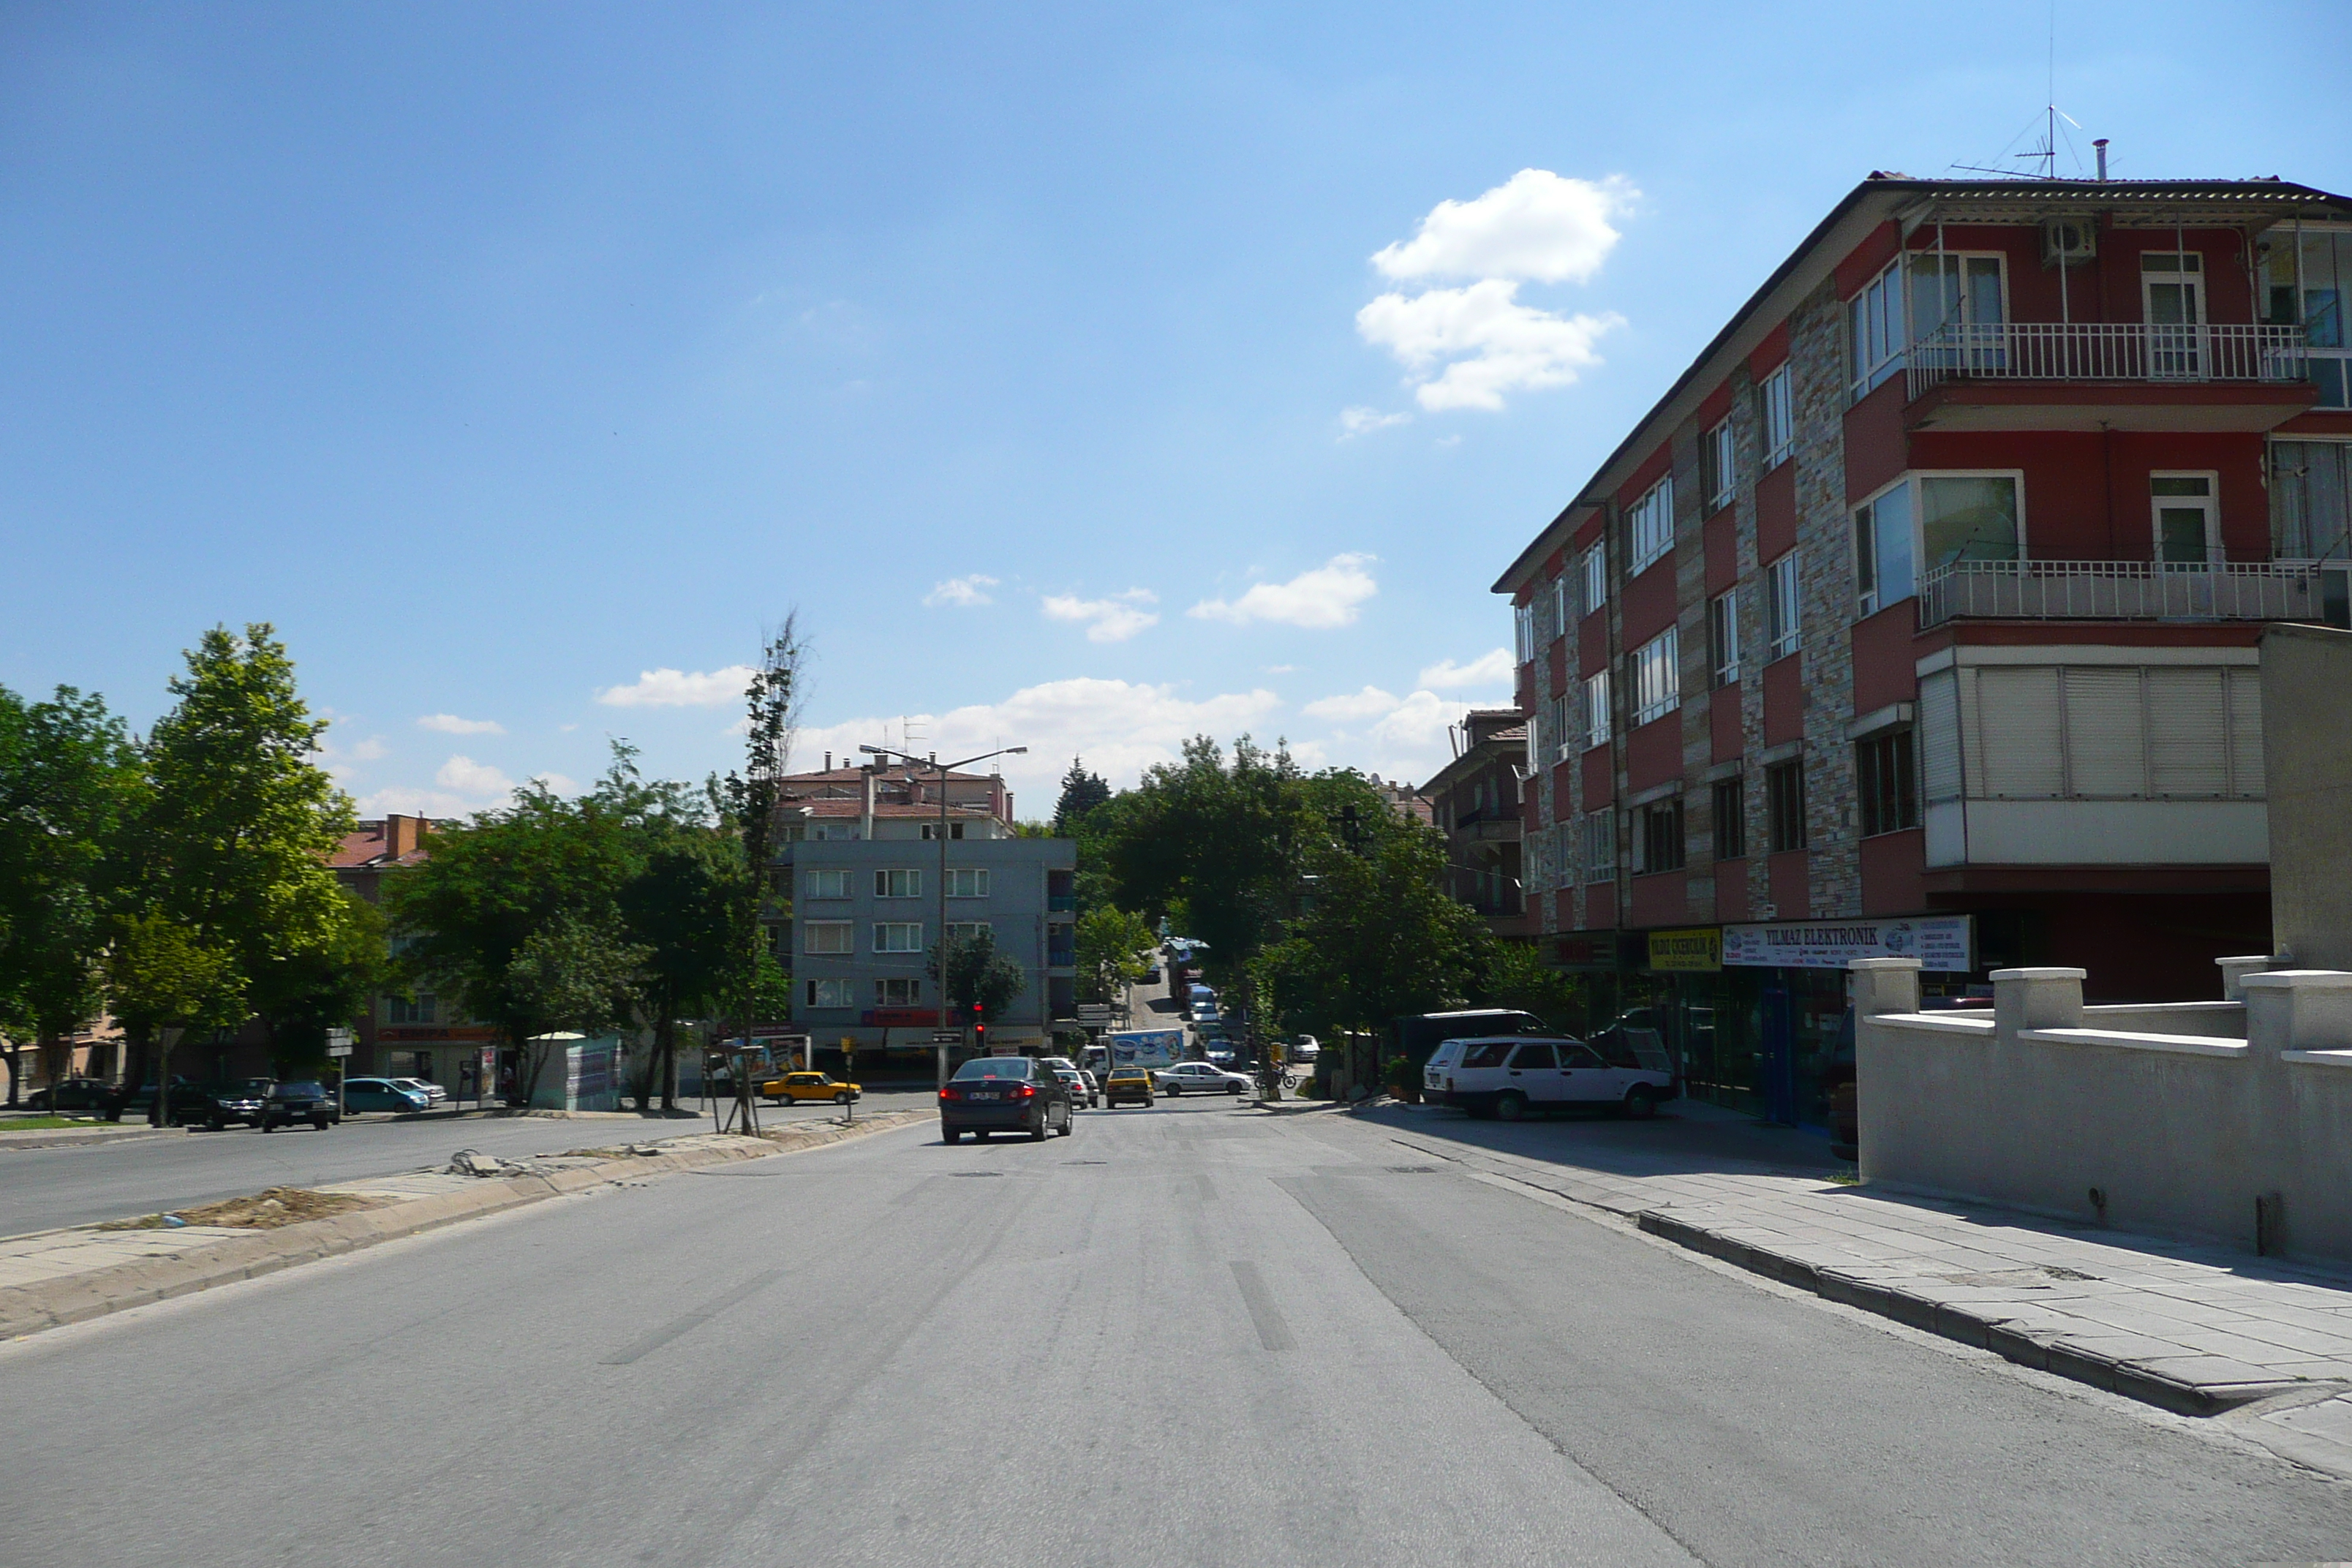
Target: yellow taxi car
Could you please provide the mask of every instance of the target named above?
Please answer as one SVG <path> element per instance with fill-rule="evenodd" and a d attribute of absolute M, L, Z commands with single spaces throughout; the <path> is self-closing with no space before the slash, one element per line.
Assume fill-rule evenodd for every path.
<path fill-rule="evenodd" d="M 1127 1065 L 1113 1067 L 1102 1086 L 1104 1105 L 1114 1109 L 1130 1099 L 1149 1108 L 1154 1103 L 1155 1085 L 1150 1070 L 1141 1066 Z"/>
<path fill-rule="evenodd" d="M 823 1101 L 847 1104 L 863 1097 L 861 1085 L 833 1079 L 828 1074 L 819 1071 L 794 1071 L 760 1083 L 759 1091 L 762 1098 L 775 1103 Z"/>

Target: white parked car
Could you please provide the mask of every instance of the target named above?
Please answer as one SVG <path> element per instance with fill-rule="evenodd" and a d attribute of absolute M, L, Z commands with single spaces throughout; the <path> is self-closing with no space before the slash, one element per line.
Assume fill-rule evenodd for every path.
<path fill-rule="evenodd" d="M 1286 1048 L 1286 1058 L 1292 1063 L 1304 1064 L 1315 1062 L 1319 1055 L 1319 1045 L 1316 1037 L 1310 1035 L 1301 1034 Z"/>
<path fill-rule="evenodd" d="M 1208 1062 L 1181 1062 L 1168 1068 L 1154 1070 L 1154 1077 L 1160 1093 L 1172 1097 L 1185 1093 L 1225 1093 L 1237 1096 L 1254 1089 L 1253 1080 L 1244 1075 L 1226 1070 Z"/>
<path fill-rule="evenodd" d="M 1660 1102 L 1676 1097 L 1677 1084 L 1663 1049 L 1622 1055 L 1619 1063 L 1608 1061 L 1591 1047 L 1573 1037 L 1536 1038 L 1510 1036 L 1444 1040 L 1423 1068 L 1423 1100 L 1460 1108 L 1475 1118 L 1496 1117 L 1507 1121 L 1572 1107 L 1608 1108 L 1639 1119 L 1652 1115 Z"/>
<path fill-rule="evenodd" d="M 394 1085 L 425 1095 L 430 1105 L 437 1106 L 448 1099 L 447 1091 L 439 1084 L 414 1078 L 400 1078 L 387 1080 Z"/>

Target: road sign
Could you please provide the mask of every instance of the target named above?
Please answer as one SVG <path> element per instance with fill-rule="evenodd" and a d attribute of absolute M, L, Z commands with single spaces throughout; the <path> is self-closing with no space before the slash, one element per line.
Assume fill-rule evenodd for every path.
<path fill-rule="evenodd" d="M 353 1053 L 353 1047 L 347 1044 L 331 1045 L 327 1049 L 327 1055 L 331 1058 L 342 1058 L 351 1057 Z"/>
<path fill-rule="evenodd" d="M 1075 1015 L 1077 1022 L 1082 1025 L 1107 1025 L 1111 1021 L 1112 1010 L 1108 1004 L 1086 1004 L 1076 1005 Z"/>
<path fill-rule="evenodd" d="M 954 1045 L 961 1043 L 963 1037 L 960 1031 L 949 1030 L 937 1030 L 931 1034 L 931 1042 L 935 1045 Z"/>

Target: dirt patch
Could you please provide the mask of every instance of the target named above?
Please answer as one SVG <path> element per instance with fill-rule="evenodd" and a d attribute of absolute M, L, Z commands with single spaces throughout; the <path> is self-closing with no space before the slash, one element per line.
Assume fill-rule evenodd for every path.
<path fill-rule="evenodd" d="M 326 1193 L 287 1187 L 273 1187 L 257 1194 L 174 1211 L 104 1223 L 91 1228 L 103 1231 L 168 1228 L 173 1219 L 184 1225 L 263 1229 L 273 1228 L 378 1206 L 391 1200 L 356 1194 Z"/>

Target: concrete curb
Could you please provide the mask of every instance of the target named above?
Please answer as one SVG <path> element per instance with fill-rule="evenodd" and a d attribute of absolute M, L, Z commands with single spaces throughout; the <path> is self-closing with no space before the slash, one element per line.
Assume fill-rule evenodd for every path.
<path fill-rule="evenodd" d="M 2095 1355 L 2063 1342 L 2037 1339 L 2001 1321 L 1981 1317 L 1944 1303 L 1753 1247 L 1677 1217 L 1667 1210 L 1642 1210 L 1634 1218 L 1642 1231 L 1747 1270 L 1947 1339 L 1998 1353 L 2006 1360 L 2186 1415 L 2210 1416 L 2303 1386 L 2293 1382 L 2191 1384 L 2126 1360 Z"/>
<path fill-rule="evenodd" d="M 144 1125 L 109 1125 L 84 1129 L 50 1129 L 14 1133 L 0 1128 L 0 1152 L 66 1147 L 94 1146 L 123 1142 L 167 1139 L 185 1135 L 189 1130 L 184 1126 L 154 1128 Z"/>
<path fill-rule="evenodd" d="M 854 1124 L 803 1133 L 782 1131 L 736 1145 L 604 1160 L 590 1165 L 500 1180 L 487 1179 L 465 1190 L 256 1233 L 171 1256 L 128 1263 L 32 1285 L 0 1289 L 0 1339 L 15 1339 L 365 1248 L 377 1244 L 614 1182 L 795 1152 L 909 1125 L 920 1113 L 900 1112 Z"/>

